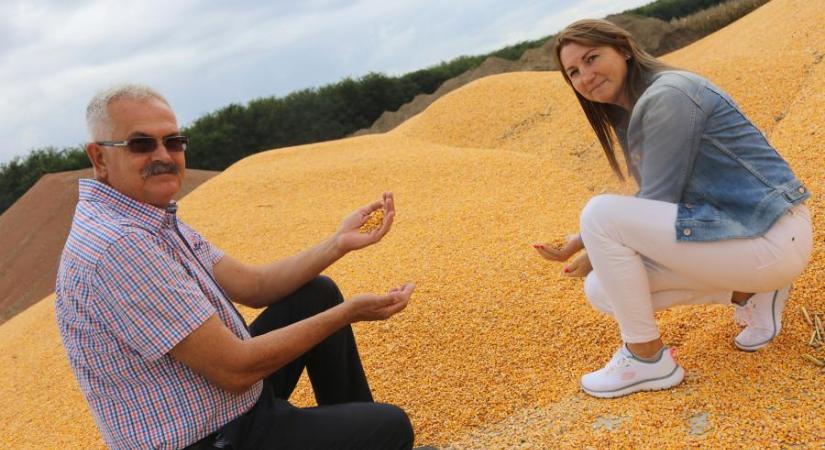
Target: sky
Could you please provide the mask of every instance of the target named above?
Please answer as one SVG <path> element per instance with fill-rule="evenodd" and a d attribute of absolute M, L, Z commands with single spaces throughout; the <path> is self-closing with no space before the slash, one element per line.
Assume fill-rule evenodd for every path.
<path fill-rule="evenodd" d="M 464 55 L 483 54 L 508 45 L 553 34 L 572 21 L 585 17 L 598 18 L 646 4 L 652 0 L 357 0 L 153 0 L 131 1 L 99 0 L 0 0 L 0 165 L 42 146 L 66 147 L 79 145 L 86 141 L 85 106 L 95 92 L 118 83 L 131 82 L 151 85 L 165 96 L 176 112 L 180 127 L 231 103 L 245 104 L 256 98 L 285 95 L 296 90 L 334 83 L 346 77 L 357 78 L 373 71 L 397 76 Z"/>

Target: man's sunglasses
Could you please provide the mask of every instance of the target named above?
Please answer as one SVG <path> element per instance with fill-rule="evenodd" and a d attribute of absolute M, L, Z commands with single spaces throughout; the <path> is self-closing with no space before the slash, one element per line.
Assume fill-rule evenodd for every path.
<path fill-rule="evenodd" d="M 145 136 L 146 137 L 136 137 L 122 141 L 98 141 L 94 143 L 102 146 L 115 147 L 124 147 L 128 148 L 130 152 L 139 154 L 146 153 L 152 153 L 157 149 L 158 143 L 157 138 Z M 182 152 L 186 150 L 189 142 L 189 137 L 177 135 L 175 136 L 169 136 L 162 138 L 163 146 L 170 152 Z"/>

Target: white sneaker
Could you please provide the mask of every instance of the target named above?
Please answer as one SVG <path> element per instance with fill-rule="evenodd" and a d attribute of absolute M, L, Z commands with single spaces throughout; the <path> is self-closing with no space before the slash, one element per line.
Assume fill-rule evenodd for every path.
<path fill-rule="evenodd" d="M 744 305 L 740 305 L 734 302 L 734 320 L 737 325 L 741 327 L 746 327 L 750 320 L 750 316 L 752 313 L 752 308 L 746 308 L 747 303 Z"/>
<path fill-rule="evenodd" d="M 775 291 L 755 294 L 742 306 L 735 305 L 735 319 L 746 327 L 734 338 L 735 346 L 741 350 L 748 351 L 756 351 L 766 346 L 780 331 L 782 314 L 790 293 L 791 285 L 785 287 Z"/>
<path fill-rule="evenodd" d="M 641 391 L 649 391 L 666 389 L 676 386 L 681 383 L 684 377 L 684 369 L 677 364 L 673 357 L 673 350 L 665 346 L 661 352 L 659 359 L 653 362 L 642 361 L 636 357 L 623 344 L 605 367 L 599 370 L 582 376 L 581 381 L 582 390 L 592 396 L 602 398 L 610 398 L 622 396 Z"/>

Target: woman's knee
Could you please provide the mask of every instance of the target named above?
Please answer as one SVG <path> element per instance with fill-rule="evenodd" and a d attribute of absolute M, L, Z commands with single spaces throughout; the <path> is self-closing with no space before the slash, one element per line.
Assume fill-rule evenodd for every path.
<path fill-rule="evenodd" d="M 607 294 L 604 289 L 595 272 L 591 272 L 585 279 L 584 284 L 584 289 L 585 295 L 593 308 L 607 315 L 612 315 L 613 313 Z"/>
<path fill-rule="evenodd" d="M 613 215 L 615 210 L 615 203 L 623 196 L 612 194 L 603 194 L 595 196 L 590 199 L 582 210 L 580 216 L 580 225 L 582 230 L 592 228 L 592 225 L 602 223 L 609 217 Z"/>

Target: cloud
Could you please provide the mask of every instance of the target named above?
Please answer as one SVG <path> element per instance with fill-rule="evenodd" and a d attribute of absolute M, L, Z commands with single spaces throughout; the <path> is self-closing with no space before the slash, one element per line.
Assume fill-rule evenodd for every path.
<path fill-rule="evenodd" d="M 298 89 L 332 83 L 347 76 L 358 77 L 374 70 L 397 75 L 464 55 L 487 52 L 506 45 L 551 34 L 573 19 L 586 16 L 599 17 L 645 3 L 639 0 L 524 0 L 505 3 L 497 0 L 455 1 L 433 0 L 360 0 L 250 1 L 146 0 L 139 2 L 96 0 L 5 0 L 0 6 L 0 82 L 4 86 L 0 99 L 0 142 L 0 164 L 35 148 L 51 145 L 60 147 L 78 144 L 86 139 L 83 114 L 87 100 L 98 90 L 118 82 L 129 81 L 150 84 L 169 97 L 182 125 L 230 103 L 244 103 L 254 98 L 285 94 Z"/>

